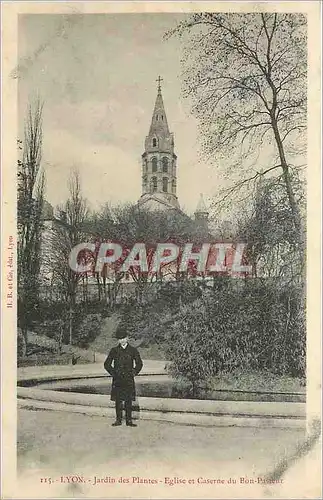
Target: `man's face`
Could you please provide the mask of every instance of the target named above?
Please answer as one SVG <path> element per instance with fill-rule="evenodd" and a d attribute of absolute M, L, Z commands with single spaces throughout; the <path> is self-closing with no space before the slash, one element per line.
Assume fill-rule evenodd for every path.
<path fill-rule="evenodd" d="M 123 347 L 125 347 L 128 343 L 128 337 L 123 337 L 125 338 L 119 339 L 119 344 Z"/>

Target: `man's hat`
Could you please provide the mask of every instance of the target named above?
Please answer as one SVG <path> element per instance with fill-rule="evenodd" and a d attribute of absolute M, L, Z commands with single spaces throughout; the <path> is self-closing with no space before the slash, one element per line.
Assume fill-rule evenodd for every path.
<path fill-rule="evenodd" d="M 118 339 L 122 339 L 128 336 L 128 334 L 125 328 L 121 326 L 122 327 L 118 327 L 116 331 L 115 337 Z"/>

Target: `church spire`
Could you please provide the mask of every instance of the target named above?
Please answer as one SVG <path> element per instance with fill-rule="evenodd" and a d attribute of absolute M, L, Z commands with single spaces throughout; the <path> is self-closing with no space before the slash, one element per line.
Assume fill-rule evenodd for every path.
<path fill-rule="evenodd" d="M 206 219 L 207 221 L 209 214 L 209 213 L 204 200 L 203 195 L 204 194 L 200 193 L 200 197 L 195 211 L 195 219 L 197 220 Z"/>
<path fill-rule="evenodd" d="M 177 184 L 177 157 L 174 151 L 174 136 L 169 130 L 163 100 L 161 86 L 162 77 L 157 77 L 157 95 L 150 127 L 148 135 L 145 139 L 145 148 L 142 157 L 142 195 L 139 201 L 139 205 L 148 204 L 145 206 L 154 206 L 158 209 L 170 209 L 179 208 L 179 205 L 176 194 Z"/>
<path fill-rule="evenodd" d="M 159 76 L 157 80 L 158 84 L 157 91 L 157 95 L 150 128 L 149 132 L 149 136 L 156 134 L 165 137 L 170 134 L 165 110 L 162 96 L 161 87 L 161 82 L 163 79 Z"/>
<path fill-rule="evenodd" d="M 208 230 L 208 221 L 209 213 L 203 197 L 203 194 L 201 192 L 200 196 L 195 212 L 195 219 L 198 229 L 199 234 L 202 236 L 207 234 Z"/>

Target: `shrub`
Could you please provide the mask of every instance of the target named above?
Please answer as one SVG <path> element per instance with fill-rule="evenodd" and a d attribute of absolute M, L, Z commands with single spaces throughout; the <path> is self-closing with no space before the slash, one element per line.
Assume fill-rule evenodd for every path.
<path fill-rule="evenodd" d="M 40 324 L 36 325 L 34 325 L 33 329 L 35 332 L 53 339 L 58 340 L 61 326 L 62 320 L 58 319 L 50 319 L 44 321 Z"/>
<path fill-rule="evenodd" d="M 73 340 L 73 344 L 85 348 L 87 348 L 92 341 L 97 337 L 100 332 L 101 325 L 102 319 L 101 314 L 97 313 L 89 314 L 81 320 L 79 325 L 74 334 Z"/>
<path fill-rule="evenodd" d="M 25 357 L 27 353 L 27 348 L 25 339 L 22 333 L 21 328 L 18 328 L 17 331 L 17 355 L 18 359 L 21 358 Z"/>
<path fill-rule="evenodd" d="M 302 287 L 298 285 L 285 287 L 278 281 L 246 280 L 243 287 L 237 287 L 235 280 L 220 280 L 213 288 L 205 292 L 203 297 L 182 309 L 177 319 L 168 329 L 165 342 L 166 357 L 170 362 L 170 372 L 177 377 L 185 377 L 192 385 L 194 391 L 198 385 L 219 373 L 227 373 L 237 370 L 248 372 L 265 370 L 280 375 L 305 376 L 305 358 L 306 340 L 304 295 Z"/>

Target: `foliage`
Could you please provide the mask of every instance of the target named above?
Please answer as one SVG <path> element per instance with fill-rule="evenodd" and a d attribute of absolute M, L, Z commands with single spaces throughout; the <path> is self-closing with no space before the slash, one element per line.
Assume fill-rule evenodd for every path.
<path fill-rule="evenodd" d="M 96 313 L 94 314 L 88 314 L 83 318 L 75 332 L 73 339 L 73 344 L 78 346 L 84 348 L 88 347 L 91 342 L 97 337 L 100 332 L 100 330 L 102 319 L 100 314 Z"/>
<path fill-rule="evenodd" d="M 301 377 L 293 377 L 285 375 L 278 375 L 268 371 L 245 372 L 241 370 L 236 370 L 232 372 L 213 377 L 209 385 L 211 389 L 216 390 L 228 391 L 232 390 L 239 391 L 259 391 L 277 393 L 301 393 L 306 394 L 305 385 L 305 380 Z"/>
<path fill-rule="evenodd" d="M 171 373 L 177 377 L 183 377 L 190 381 L 193 386 L 207 381 L 210 377 L 223 373 L 229 373 L 240 369 L 246 372 L 261 371 L 268 371 L 275 374 L 297 376 L 305 376 L 305 357 L 306 341 L 303 291 L 300 285 L 290 285 L 286 287 L 278 280 L 248 280 L 238 283 L 233 280 L 222 278 L 216 286 L 205 293 L 202 299 L 197 299 L 195 303 L 183 308 L 175 322 L 169 327 L 165 342 L 166 357 L 170 362 Z"/>
<path fill-rule="evenodd" d="M 26 356 L 27 351 L 27 347 L 26 343 L 25 338 L 21 330 L 21 328 L 18 328 L 17 331 L 17 357 L 18 359 Z"/>
<path fill-rule="evenodd" d="M 36 321 L 42 322 L 45 321 L 56 320 L 62 318 L 66 309 L 66 303 L 62 301 L 62 302 L 57 301 L 53 302 L 49 300 L 40 300 L 39 303 L 38 312 L 37 316 L 33 318 L 35 322 Z"/>
<path fill-rule="evenodd" d="M 138 304 L 131 302 L 121 308 L 120 312 L 121 320 L 121 324 L 125 329 L 130 337 L 134 339 L 140 339 L 140 343 L 141 347 L 148 347 L 156 344 L 163 350 L 168 326 L 174 322 L 179 313 L 179 309 L 183 303 L 188 305 L 194 302 L 202 293 L 200 284 L 188 280 L 181 282 L 166 282 L 161 284 L 157 298 L 144 304 Z"/>
<path fill-rule="evenodd" d="M 163 282 L 159 288 L 158 293 L 159 302 L 172 309 L 177 308 L 183 303 L 187 304 L 195 300 L 202 295 L 201 288 L 199 283 L 193 280 L 183 280 L 185 281 L 167 282 Z"/>
<path fill-rule="evenodd" d="M 298 281 L 302 280 L 305 263 L 299 244 L 292 216 L 285 196 L 281 180 L 276 178 L 259 181 L 252 207 L 252 212 L 247 218 L 242 214 L 239 221 L 238 237 L 247 242 L 246 256 L 252 266 L 254 277 L 283 277 L 287 281 L 294 280 Z M 301 185 L 296 192 L 298 205 L 305 212 L 303 199 L 304 191 Z M 296 179 L 294 185 L 296 186 Z"/>
<path fill-rule="evenodd" d="M 32 328 L 34 332 L 41 334 L 58 341 L 61 347 L 65 344 L 69 344 L 69 312 L 66 307 L 66 303 L 62 302 L 52 302 L 47 300 L 39 301 L 38 313 L 33 317 Z M 107 316 L 107 307 L 98 302 L 90 302 L 86 303 L 76 303 L 74 310 L 74 322 L 73 322 L 75 337 L 73 344 L 80 346 L 84 344 L 84 340 L 87 336 L 86 331 L 87 329 L 86 322 L 86 318 L 96 317 L 101 319 Z M 92 333 L 88 333 L 89 342 L 95 338 L 101 332 L 95 328 Z M 85 331 L 79 335 L 80 328 Z M 80 339 L 81 344 L 78 343 Z"/>
<path fill-rule="evenodd" d="M 55 318 L 57 319 L 50 319 L 44 320 L 33 326 L 33 330 L 37 333 L 45 335 L 50 338 L 55 340 L 58 338 L 59 330 L 61 325 L 61 321 L 63 321 L 59 318 Z"/>

